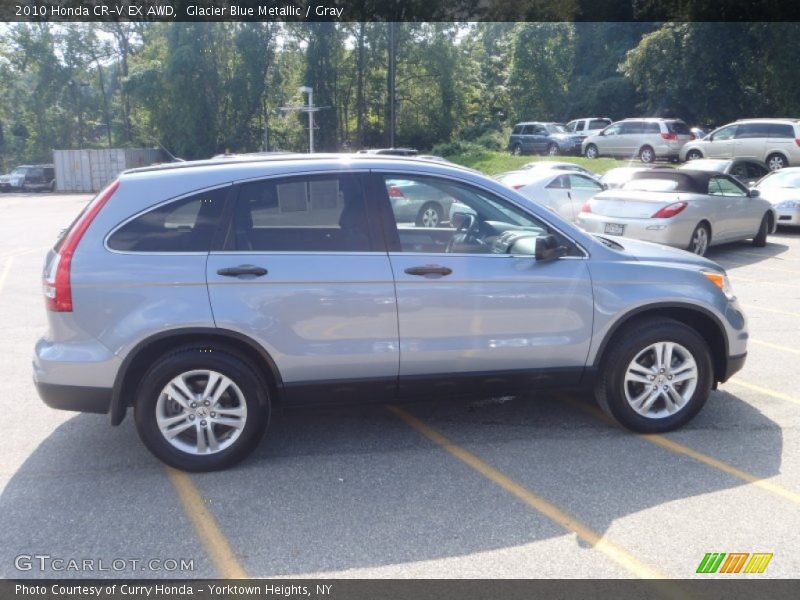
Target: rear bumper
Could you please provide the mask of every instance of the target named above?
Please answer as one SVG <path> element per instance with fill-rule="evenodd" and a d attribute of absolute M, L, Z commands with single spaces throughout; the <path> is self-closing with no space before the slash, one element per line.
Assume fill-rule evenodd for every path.
<path fill-rule="evenodd" d="M 624 225 L 624 232 L 623 236 L 645 241 L 666 245 L 686 250 L 690 242 L 694 224 L 688 222 L 666 219 L 634 219 L 611 217 L 589 213 L 580 213 L 576 220 L 577 225 L 589 233 L 605 234 L 605 228 L 607 224 Z"/>
<path fill-rule="evenodd" d="M 110 388 L 102 388 L 64 385 L 40 382 L 36 381 L 35 384 L 39 395 L 46 405 L 54 409 L 102 414 L 106 414 L 110 407 L 112 391 Z"/>
<path fill-rule="evenodd" d="M 746 361 L 747 353 L 741 354 L 742 355 L 728 357 L 727 363 L 727 367 L 723 377 L 720 381 L 724 382 L 731 378 L 734 374 L 742 369 Z"/>

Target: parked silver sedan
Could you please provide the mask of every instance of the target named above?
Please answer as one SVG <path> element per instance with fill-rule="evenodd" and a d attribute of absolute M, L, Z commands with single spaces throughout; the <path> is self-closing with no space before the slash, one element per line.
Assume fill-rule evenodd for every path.
<path fill-rule="evenodd" d="M 775 211 L 771 204 L 760 197 L 758 190 L 749 190 L 731 176 L 721 173 L 661 168 L 634 174 L 633 178 L 619 189 L 606 191 L 597 195 L 584 206 L 576 222 L 588 232 L 634 238 L 686 249 L 698 255 L 704 255 L 709 246 L 744 239 L 752 239 L 755 246 L 764 246 L 777 221 Z"/>
<path fill-rule="evenodd" d="M 777 224 L 783 226 L 800 226 L 800 167 L 791 167 L 775 171 L 766 176 L 757 183 L 753 188 L 759 191 L 762 197 L 773 205 L 777 215 Z"/>
<path fill-rule="evenodd" d="M 568 221 L 574 221 L 580 212 L 583 205 L 595 195 L 601 192 L 605 189 L 598 179 L 578 172 L 565 171 L 557 169 L 531 169 L 523 171 L 511 172 L 497 178 L 500 182 L 511 187 L 530 200 L 548 208 Z"/>

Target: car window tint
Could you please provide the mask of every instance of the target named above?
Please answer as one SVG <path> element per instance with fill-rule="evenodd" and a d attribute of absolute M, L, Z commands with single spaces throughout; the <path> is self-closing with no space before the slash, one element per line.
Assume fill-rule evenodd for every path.
<path fill-rule="evenodd" d="M 521 133 L 523 129 L 523 126 L 519 125 L 516 125 L 511 133 L 517 135 Z"/>
<path fill-rule="evenodd" d="M 602 191 L 602 186 L 591 179 L 582 175 L 574 174 L 569 176 L 571 189 L 587 189 L 595 191 Z"/>
<path fill-rule="evenodd" d="M 315 176 L 265 180 L 242 185 L 238 193 L 228 245 L 239 251 L 276 252 L 367 251 L 371 250 L 365 200 L 357 178 L 341 174 L 341 176 Z"/>
<path fill-rule="evenodd" d="M 603 131 L 603 135 L 608 136 L 614 135 L 618 135 L 620 131 L 621 125 L 619 124 L 615 124 L 610 126 Z"/>
<path fill-rule="evenodd" d="M 787 124 L 771 123 L 766 125 L 767 135 L 771 138 L 795 138 L 793 125 Z"/>
<path fill-rule="evenodd" d="M 594 119 L 589 122 L 588 129 L 601 129 L 605 127 L 610 124 L 610 121 L 601 119 Z"/>
<path fill-rule="evenodd" d="M 659 134 L 661 130 L 659 124 L 655 122 L 647 122 L 643 124 L 643 132 L 649 134 Z"/>
<path fill-rule="evenodd" d="M 206 252 L 210 250 L 212 238 L 216 230 L 229 187 L 226 187 L 200 193 L 162 205 L 134 218 L 111 235 L 108 241 L 108 247 L 116 251 L 169 253 L 176 252 Z"/>
<path fill-rule="evenodd" d="M 566 132 L 574 133 L 576 130 L 578 122 L 576 121 L 572 121 L 568 123 L 567 123 L 565 127 Z"/>
<path fill-rule="evenodd" d="M 709 195 L 736 196 L 745 196 L 746 194 L 744 190 L 743 190 L 732 181 L 731 181 L 726 178 L 716 177 L 709 180 Z"/>
<path fill-rule="evenodd" d="M 632 121 L 623 123 L 621 127 L 620 134 L 624 135 L 633 134 L 639 134 L 643 132 L 643 123 L 636 121 Z"/>
<path fill-rule="evenodd" d="M 757 138 L 764 138 L 769 136 L 770 125 L 767 123 L 746 123 L 740 125 L 737 130 L 735 137 L 738 139 Z"/>
<path fill-rule="evenodd" d="M 529 135 L 533 133 L 534 129 L 535 128 L 531 125 L 525 125 L 523 129 L 522 134 L 527 135 Z"/>
<path fill-rule="evenodd" d="M 691 135 L 691 131 L 689 127 L 682 121 L 675 121 L 673 122 L 667 122 L 667 128 L 669 132 L 681 135 Z"/>

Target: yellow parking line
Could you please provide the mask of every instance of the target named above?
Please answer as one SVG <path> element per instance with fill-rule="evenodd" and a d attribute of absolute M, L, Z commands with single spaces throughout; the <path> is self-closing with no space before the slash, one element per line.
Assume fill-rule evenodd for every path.
<path fill-rule="evenodd" d="M 0 292 L 2 292 L 10 271 L 13 260 L 13 256 L 7 259 L 3 269 L 2 273 L 0 273 Z"/>
<path fill-rule="evenodd" d="M 213 564 L 222 578 L 244 579 L 248 577 L 245 571 L 238 562 L 229 543 L 222 532 L 215 518 L 206 507 L 203 497 L 194 485 L 188 474 L 169 467 L 165 467 L 170 480 L 180 499 L 186 514 L 191 521 L 200 540 Z"/>
<path fill-rule="evenodd" d="M 787 311 L 769 308 L 764 307 L 757 305 L 739 302 L 740 306 L 749 310 L 754 310 L 795 317 L 800 317 L 800 312 Z"/>
<path fill-rule="evenodd" d="M 800 275 L 800 270 L 796 270 L 786 269 L 778 267 L 774 267 L 766 266 L 759 264 L 758 265 L 745 263 L 736 262 L 731 260 L 727 258 L 722 257 L 714 260 L 718 261 L 726 261 L 733 264 L 733 265 L 747 267 L 756 266 L 760 269 L 790 273 Z"/>
<path fill-rule="evenodd" d="M 701 463 L 767 491 L 800 506 L 800 494 L 791 491 L 779 485 L 702 453 L 658 434 L 634 434 L 639 438 L 676 454 L 687 456 Z M 570 403 L 577 406 L 582 410 L 612 425 L 617 425 L 614 421 L 597 408 L 570 399 Z"/>
<path fill-rule="evenodd" d="M 401 408 L 391 405 L 387 409 L 411 427 L 486 478 L 516 497 L 523 502 L 567 530 L 576 534 L 579 538 L 588 543 L 629 572 L 641 578 L 666 578 L 663 574 L 642 562 L 623 548 L 606 539 L 556 506 L 532 492 L 468 451 L 456 445 L 436 430 Z"/>
<path fill-rule="evenodd" d="M 737 377 L 735 378 L 731 378 L 727 383 L 731 383 L 773 398 L 790 402 L 800 404 L 800 399 L 790 396 L 786 394 L 744 381 L 743 381 Z"/>
<path fill-rule="evenodd" d="M 755 344 L 785 352 L 800 355 L 800 350 L 786 346 L 781 345 L 763 341 L 751 338 L 749 338 L 748 342 Z"/>

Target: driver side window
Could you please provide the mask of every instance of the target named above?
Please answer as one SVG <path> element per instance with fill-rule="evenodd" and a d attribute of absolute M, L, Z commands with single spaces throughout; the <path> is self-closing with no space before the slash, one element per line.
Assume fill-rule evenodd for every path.
<path fill-rule="evenodd" d="M 536 236 L 552 233 L 546 224 L 507 201 L 482 190 L 448 180 L 422 176 L 385 175 L 384 183 L 392 210 L 392 225 L 399 239 L 401 252 L 489 254 L 507 253 L 499 240 L 504 233 L 511 231 L 524 235 Z"/>

